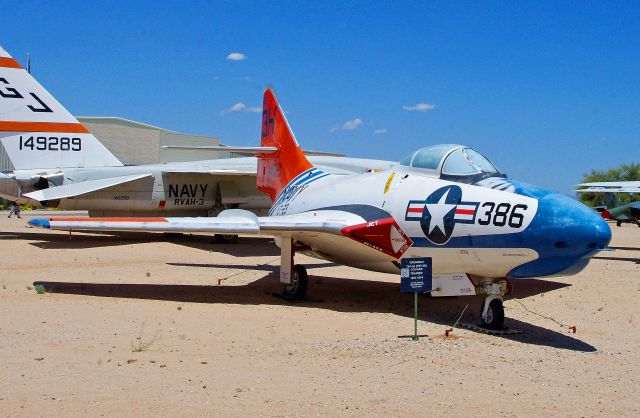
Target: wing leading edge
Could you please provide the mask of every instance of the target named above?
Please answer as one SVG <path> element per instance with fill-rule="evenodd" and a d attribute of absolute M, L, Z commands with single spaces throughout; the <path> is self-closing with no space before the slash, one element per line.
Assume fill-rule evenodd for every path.
<path fill-rule="evenodd" d="M 224 210 L 218 217 L 191 217 L 121 218 L 39 218 L 29 221 L 30 226 L 57 230 L 153 232 L 178 232 L 257 235 L 293 237 L 299 234 L 310 233 L 328 234 L 348 238 L 368 247 L 396 258 L 400 257 L 413 243 L 392 217 L 373 220 L 368 220 L 357 214 L 341 210 L 320 210 L 288 215 L 259 217 L 249 211 L 237 209 Z"/>

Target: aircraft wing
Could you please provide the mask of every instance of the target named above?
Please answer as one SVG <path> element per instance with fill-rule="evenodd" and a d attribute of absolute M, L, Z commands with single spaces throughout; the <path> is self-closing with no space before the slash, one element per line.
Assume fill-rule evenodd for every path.
<path fill-rule="evenodd" d="M 49 188 L 24 194 L 25 197 L 38 201 L 46 201 L 73 197 L 118 185 L 153 176 L 150 174 L 139 174 L 137 175 L 131 175 L 92 180 L 68 184 Z"/>
<path fill-rule="evenodd" d="M 279 236 L 292 236 L 305 233 L 320 233 L 349 238 L 359 243 L 397 258 L 413 244 L 392 217 L 379 213 L 373 214 L 348 208 L 344 210 L 329 208 L 325 210 L 318 210 L 288 215 L 259 217 L 249 211 L 237 209 L 225 210 L 216 217 L 168 217 L 146 218 L 67 218 L 63 217 L 51 218 L 39 218 L 29 221 L 30 226 L 59 230 L 117 231 L 150 232 L 177 232 L 181 233 L 194 232 L 222 234 L 237 234 Z"/>
<path fill-rule="evenodd" d="M 636 188 L 624 187 L 589 187 L 582 189 L 577 189 L 576 192 L 583 193 L 640 193 L 640 187 Z"/>
<path fill-rule="evenodd" d="M 600 193 L 640 193 L 640 181 L 620 181 L 618 182 L 595 182 L 578 184 L 577 187 L 584 187 L 586 188 L 576 190 L 577 192 Z"/>

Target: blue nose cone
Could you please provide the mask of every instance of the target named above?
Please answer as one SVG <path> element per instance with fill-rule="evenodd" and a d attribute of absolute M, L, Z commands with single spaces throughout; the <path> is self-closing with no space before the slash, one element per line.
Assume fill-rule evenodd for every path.
<path fill-rule="evenodd" d="M 511 271 L 508 276 L 516 278 L 556 275 L 568 275 L 577 273 L 587 265 L 591 256 L 607 247 L 611 238 L 611 231 L 607 223 L 598 213 L 579 202 L 566 196 L 554 193 L 550 193 L 539 197 L 538 211 L 531 224 L 524 233 L 529 246 L 538 252 L 539 259 L 520 266 Z"/>

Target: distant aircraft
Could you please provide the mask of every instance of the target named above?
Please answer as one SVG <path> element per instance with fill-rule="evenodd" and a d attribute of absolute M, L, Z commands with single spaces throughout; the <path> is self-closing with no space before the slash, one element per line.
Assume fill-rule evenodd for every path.
<path fill-rule="evenodd" d="M 615 221 L 618 227 L 623 223 L 634 223 L 640 227 L 640 201 L 637 201 L 622 205 L 609 209 L 605 209 L 602 211 L 600 213 L 603 218 L 608 219 Z"/>
<path fill-rule="evenodd" d="M 4 50 L 0 47 L 0 140 L 14 167 L 14 171 L 0 173 L 0 197 L 32 206 L 73 210 L 88 210 L 90 216 L 212 216 L 227 208 L 242 208 L 265 214 L 271 205 L 270 200 L 255 189 L 257 162 L 255 157 L 135 166 L 125 166 L 110 152 L 52 96 Z M 311 159 L 321 170 L 335 174 L 363 173 L 371 169 L 388 169 L 393 163 L 386 161 L 323 156 L 315 153 Z M 209 149 L 255 153 L 257 148 L 208 147 Z M 234 239 L 217 235 L 217 240 Z"/>
<path fill-rule="evenodd" d="M 594 193 L 629 193 L 631 194 L 640 193 L 640 181 L 619 181 L 615 182 L 594 182 L 578 184 L 576 190 L 577 192 Z"/>
<path fill-rule="evenodd" d="M 303 298 L 307 292 L 308 278 L 305 266 L 293 264 L 295 253 L 300 253 L 362 269 L 399 274 L 400 260 L 407 257 L 433 257 L 433 296 L 486 294 L 481 313 L 483 326 L 496 329 L 504 326 L 503 296 L 509 291 L 508 279 L 575 274 L 586 266 L 593 255 L 607 246 L 612 235 L 609 227 L 600 216 L 574 199 L 507 179 L 489 160 L 470 148 L 458 145 L 437 145 L 418 150 L 390 170 L 343 176 L 332 175 L 315 166 L 304 156 L 272 91 L 268 88 L 264 95 L 262 122 L 261 147 L 275 147 L 278 151 L 259 154 L 256 187 L 270 197 L 273 203 L 268 216 L 259 217 L 245 210 L 229 209 L 214 218 L 197 217 L 191 218 L 162 217 L 142 219 L 61 218 L 35 219 L 29 222 L 34 226 L 62 230 L 92 230 L 194 232 L 275 236 L 281 250 L 280 281 L 285 284 L 283 295 L 289 298 Z"/>
<path fill-rule="evenodd" d="M 604 208 L 598 211 L 603 218 L 615 221 L 618 227 L 623 223 L 632 223 L 637 224 L 640 228 L 640 201 L 637 201 L 621 205 L 618 204 L 618 199 L 607 198 L 608 204 L 614 208 Z M 583 183 L 576 186 L 580 187 L 575 192 L 582 193 L 604 193 L 610 196 L 615 193 L 621 193 L 636 194 L 640 193 L 640 181 L 620 181 L 616 182 L 601 182 Z"/>

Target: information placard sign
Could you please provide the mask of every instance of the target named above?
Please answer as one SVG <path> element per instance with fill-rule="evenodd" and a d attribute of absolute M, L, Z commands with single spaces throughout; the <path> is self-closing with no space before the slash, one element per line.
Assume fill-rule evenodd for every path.
<path fill-rule="evenodd" d="M 401 292 L 410 293 L 420 293 L 427 292 L 432 290 L 432 257 L 422 257 L 420 258 L 405 258 L 401 259 Z"/>

